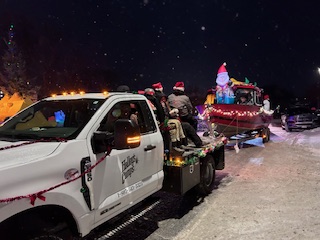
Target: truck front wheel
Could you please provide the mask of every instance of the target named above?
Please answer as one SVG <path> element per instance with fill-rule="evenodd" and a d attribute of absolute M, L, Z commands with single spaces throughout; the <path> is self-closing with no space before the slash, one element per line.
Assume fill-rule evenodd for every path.
<path fill-rule="evenodd" d="M 210 194 L 214 186 L 215 174 L 215 163 L 213 157 L 214 156 L 208 155 L 201 161 L 200 174 L 200 182 L 197 187 L 198 192 L 201 194 L 205 195 Z"/>
<path fill-rule="evenodd" d="M 45 235 L 41 236 L 32 238 L 32 240 L 63 240 L 63 239 L 57 236 L 51 235 Z"/>
<path fill-rule="evenodd" d="M 40 240 L 54 240 L 79 239 L 75 237 L 78 236 L 78 232 L 76 228 L 76 224 L 71 215 L 69 211 L 61 207 L 57 206 L 47 205 L 49 206 L 42 206 L 29 209 L 14 216 L 0 223 L 0 227 L 1 239 L 17 239 Z"/>

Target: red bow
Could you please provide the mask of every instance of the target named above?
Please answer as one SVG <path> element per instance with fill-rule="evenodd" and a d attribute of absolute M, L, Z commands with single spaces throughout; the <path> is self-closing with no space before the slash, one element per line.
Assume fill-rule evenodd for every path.
<path fill-rule="evenodd" d="M 37 194 L 33 194 L 28 198 L 30 198 L 30 202 L 34 207 L 35 200 L 38 198 L 43 201 L 47 200 L 46 199 L 41 193 L 35 193 Z"/>

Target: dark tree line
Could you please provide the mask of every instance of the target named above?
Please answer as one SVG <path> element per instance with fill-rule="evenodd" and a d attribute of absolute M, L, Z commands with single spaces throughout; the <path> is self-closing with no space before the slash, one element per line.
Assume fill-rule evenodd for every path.
<path fill-rule="evenodd" d="M 34 24 L 24 17 L 18 16 L 9 17 L 4 15 L 0 17 L 0 21 L 5 24 L 0 24 L 0 54 L 2 63 L 0 65 L 0 85 L 10 94 L 17 92 L 24 96 L 30 94 L 30 91 L 37 91 L 39 99 L 54 93 L 60 93 L 64 91 L 77 91 L 81 90 L 88 91 L 100 91 L 104 89 L 108 90 L 113 89 L 119 84 L 120 80 L 119 76 L 107 66 L 102 67 L 91 64 L 90 60 L 82 50 L 81 46 L 66 37 L 57 27 L 45 23 L 38 25 Z M 12 22 L 16 23 L 13 28 Z"/>

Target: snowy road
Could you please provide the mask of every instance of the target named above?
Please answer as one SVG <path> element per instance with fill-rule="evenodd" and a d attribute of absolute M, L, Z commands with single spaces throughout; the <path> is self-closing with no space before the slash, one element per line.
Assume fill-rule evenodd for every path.
<path fill-rule="evenodd" d="M 119 222 L 112 226 L 104 226 L 95 234 L 87 239 L 137 239 L 160 240 L 168 239 L 177 240 L 217 239 L 221 240 L 230 239 L 250 240 L 263 239 L 307 239 L 319 239 L 320 227 L 320 128 L 309 130 L 292 132 L 288 133 L 278 127 L 271 126 L 271 141 L 265 144 L 259 139 L 252 140 L 237 152 L 232 148 L 226 151 L 226 168 L 221 171 L 217 171 L 216 188 L 211 194 L 203 199 L 190 194 L 182 197 L 171 194 L 160 192 L 153 197 L 148 204 L 152 207 L 144 215 L 129 223 L 124 227 L 118 227 L 118 232 L 110 232 Z M 146 208 L 142 208 L 136 214 Z M 120 223 L 125 222 L 125 218 Z"/>
<path fill-rule="evenodd" d="M 206 200 L 203 208 L 195 218 L 175 236 L 171 239 L 224 239 L 254 239 L 319 239 L 320 231 L 320 201 L 320 128 L 309 130 L 288 133 L 277 127 L 271 127 L 272 136 L 270 142 L 264 145 L 260 140 L 251 142 L 256 146 L 240 149 L 239 153 L 232 151 L 228 152 L 227 157 L 226 169 L 222 171 L 222 178 L 217 190 L 210 196 Z"/>
<path fill-rule="evenodd" d="M 308 149 L 312 152 L 319 154 L 319 158 L 320 156 L 320 127 L 313 129 L 301 131 L 286 132 L 279 127 L 272 127 L 271 125 L 270 129 L 272 133 L 271 140 L 274 142 L 284 142 L 290 145 L 296 145 L 303 146 Z"/>

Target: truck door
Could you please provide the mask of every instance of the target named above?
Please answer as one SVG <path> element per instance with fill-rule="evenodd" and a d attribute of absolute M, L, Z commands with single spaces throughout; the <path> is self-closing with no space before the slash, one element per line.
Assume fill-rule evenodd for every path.
<path fill-rule="evenodd" d="M 98 131 L 107 131 L 112 133 L 113 129 L 113 124 L 117 119 L 122 118 L 130 119 L 140 125 L 141 135 L 141 143 L 139 147 L 131 149 L 119 150 L 113 149 L 110 155 L 95 168 L 93 170 L 93 178 L 94 208 L 97 209 L 95 217 L 96 224 L 105 220 L 128 208 L 147 195 L 159 189 L 159 172 L 162 172 L 163 162 L 162 158 L 163 154 L 162 139 L 146 101 L 136 101 L 127 101 L 117 102 L 108 112 L 105 117 L 101 122 Z M 94 156 L 97 162 L 104 154 L 98 154 Z"/>

